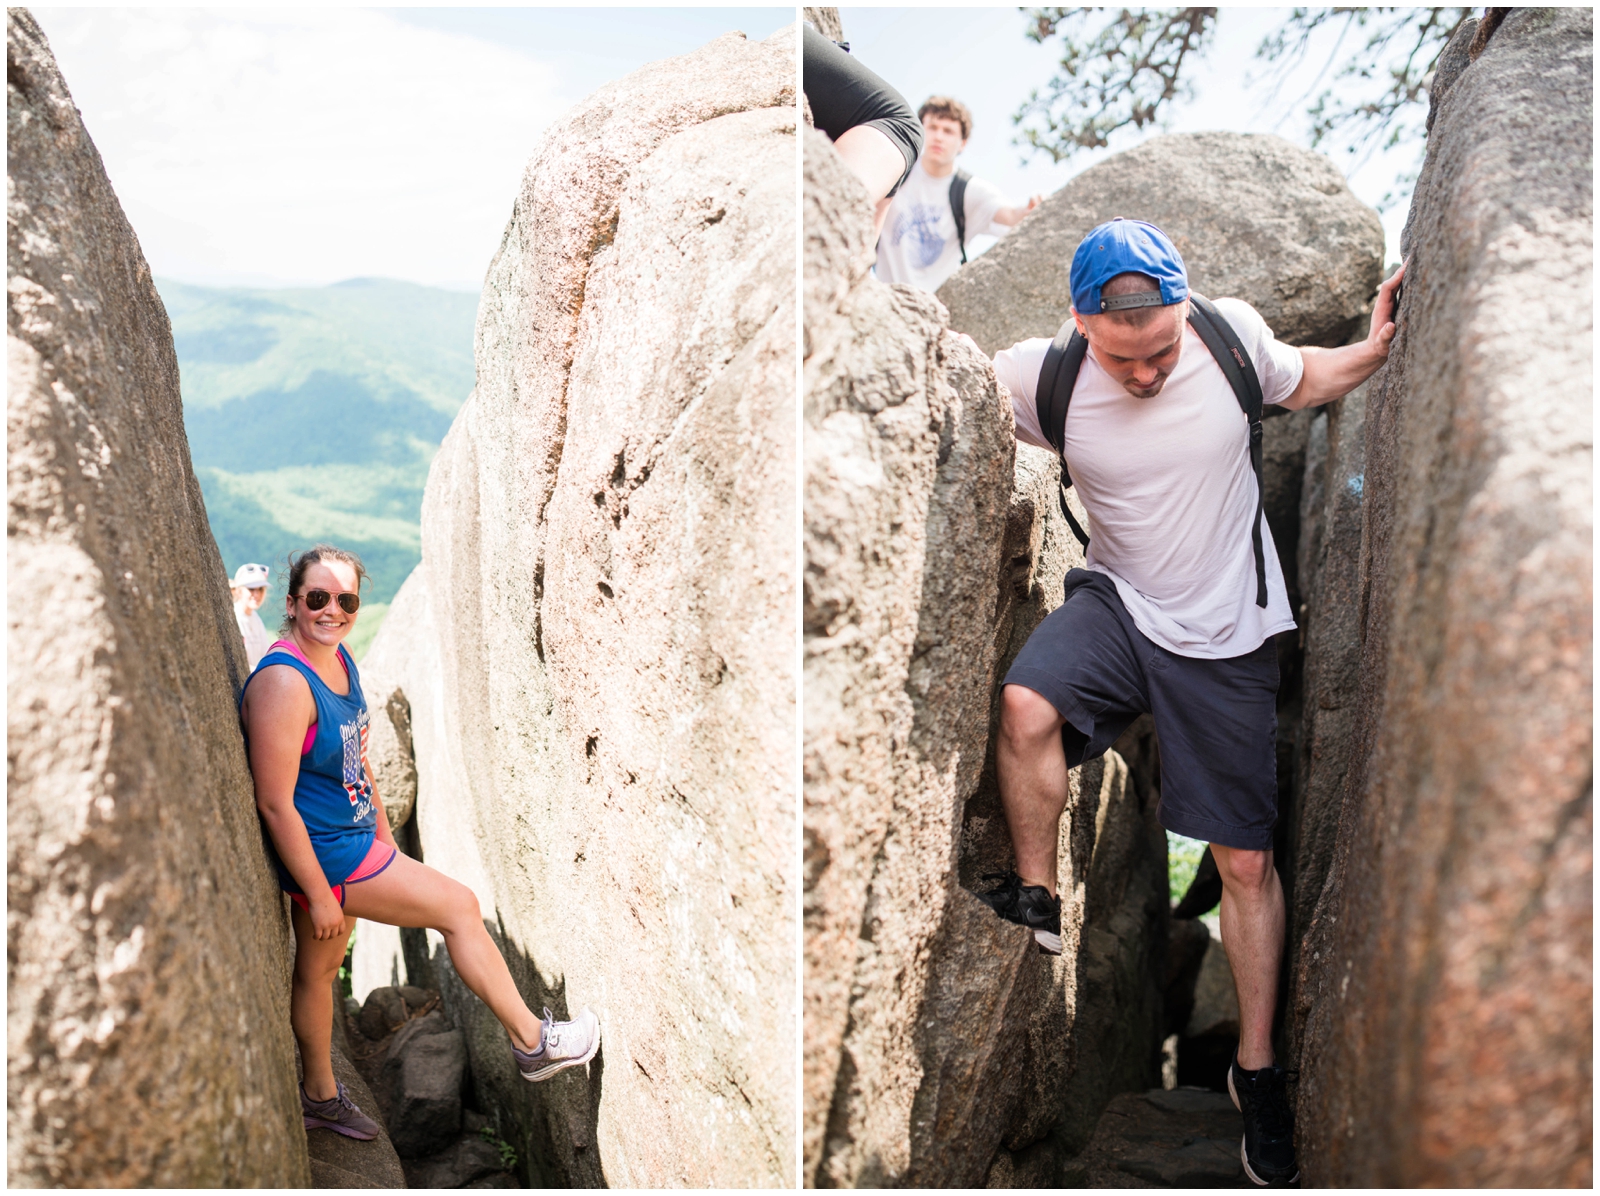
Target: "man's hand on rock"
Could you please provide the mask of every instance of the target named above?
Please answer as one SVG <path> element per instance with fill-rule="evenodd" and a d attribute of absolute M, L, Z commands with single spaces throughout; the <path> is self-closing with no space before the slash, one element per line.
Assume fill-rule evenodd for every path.
<path fill-rule="evenodd" d="M 1406 269 L 1406 263 L 1402 262 L 1400 268 L 1388 279 L 1381 284 L 1375 301 L 1369 334 L 1368 343 L 1373 352 L 1382 357 L 1387 357 L 1390 345 L 1396 333 L 1397 293 Z"/>
<path fill-rule="evenodd" d="M 1362 342 L 1331 349 L 1309 346 L 1300 347 L 1304 368 L 1300 383 L 1280 407 L 1292 411 L 1317 406 L 1344 396 L 1367 379 L 1385 363 L 1397 328 L 1394 318 L 1396 307 L 1395 294 L 1405 274 L 1405 262 L 1401 268 L 1381 285 L 1374 305 L 1369 336 Z"/>

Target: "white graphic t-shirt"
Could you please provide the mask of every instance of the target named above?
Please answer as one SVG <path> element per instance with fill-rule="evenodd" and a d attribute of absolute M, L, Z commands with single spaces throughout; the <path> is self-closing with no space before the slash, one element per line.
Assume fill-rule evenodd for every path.
<path fill-rule="evenodd" d="M 1256 606 L 1257 582 L 1251 528 L 1257 505 L 1257 487 L 1247 450 L 1249 424 L 1224 374 L 1191 326 L 1187 325 L 1178 364 L 1157 397 L 1133 398 L 1098 365 L 1091 350 L 1084 360 L 1066 417 L 1063 455 L 1090 522 L 1086 568 L 1110 575 L 1136 627 L 1151 640 L 1175 654 L 1199 659 L 1225 659 L 1252 652 L 1270 636 L 1295 627 L 1278 558 L 1265 518 L 1260 521 L 1269 600 L 1266 609 Z M 1299 384 L 1304 364 L 1298 349 L 1278 342 L 1255 309 L 1234 298 L 1214 302 L 1238 334 L 1254 365 L 1267 405 L 1284 401 Z M 1036 417 L 1036 383 L 1050 340 L 1036 337 L 998 353 L 994 361 L 998 380 L 1011 395 L 1018 440 L 1050 450 Z"/>
<path fill-rule="evenodd" d="M 954 174 L 938 179 L 928 175 L 919 159 L 894 198 L 880 236 L 875 273 L 885 282 L 902 283 L 930 291 L 936 290 L 961 264 L 956 225 L 948 197 Z M 969 250 L 976 236 L 1004 236 L 1011 228 L 994 222 L 994 214 L 1006 204 L 1004 195 L 992 184 L 975 177 L 968 181 L 965 194 L 966 240 Z"/>

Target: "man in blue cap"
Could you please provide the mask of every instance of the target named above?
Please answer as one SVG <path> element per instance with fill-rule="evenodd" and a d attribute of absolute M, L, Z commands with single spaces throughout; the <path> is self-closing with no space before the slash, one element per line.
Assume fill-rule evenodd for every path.
<path fill-rule="evenodd" d="M 1243 1163 L 1255 1184 L 1281 1186 L 1297 1178 L 1285 1071 L 1273 1063 L 1272 1024 L 1285 930 L 1284 896 L 1273 866 L 1272 835 L 1277 815 L 1275 740 L 1278 674 L 1274 635 L 1295 628 L 1283 576 L 1260 505 L 1248 416 L 1218 358 L 1196 330 L 1184 262 L 1169 238 L 1152 224 L 1118 218 L 1092 230 L 1074 254 L 1070 280 L 1075 329 L 1087 342 L 1058 427 L 1044 429 L 1036 400 L 1052 341 L 1026 340 L 995 356 L 996 376 L 1012 397 L 1018 439 L 1048 449 L 1055 441 L 1091 524 L 1084 566 L 1067 574 L 1065 600 L 1035 630 L 1005 678 L 996 760 L 1018 870 L 984 898 L 1001 916 L 1030 927 L 1045 950 L 1061 951 L 1056 846 L 1069 769 L 1105 751 L 1137 716 L 1152 713 L 1162 754 L 1161 824 L 1173 832 L 1210 843 L 1224 886 L 1220 917 L 1240 1007 L 1240 1045 L 1229 1071 L 1229 1089 L 1245 1116 Z M 1256 310 L 1236 298 L 1195 305 L 1224 319 L 1259 382 L 1262 401 L 1294 410 L 1326 403 L 1351 391 L 1384 363 L 1393 334 L 1394 293 L 1404 269 L 1380 287 L 1366 341 L 1338 349 L 1296 348 L 1279 343 Z"/>

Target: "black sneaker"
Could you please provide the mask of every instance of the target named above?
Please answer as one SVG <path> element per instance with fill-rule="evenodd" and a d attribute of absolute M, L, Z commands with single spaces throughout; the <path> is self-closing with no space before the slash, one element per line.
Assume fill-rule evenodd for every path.
<path fill-rule="evenodd" d="M 1001 917 L 1031 929 L 1042 951 L 1060 956 L 1062 950 L 1060 927 L 1060 900 L 1042 886 L 1023 884 L 1015 872 L 984 874 L 982 880 L 1000 880 L 1002 884 L 987 892 L 974 894 Z"/>
<path fill-rule="evenodd" d="M 1300 1178 L 1293 1143 L 1293 1116 L 1287 1100 L 1287 1084 L 1290 1074 L 1285 1068 L 1270 1066 L 1251 1072 L 1240 1068 L 1235 1055 L 1227 1072 L 1228 1091 L 1235 1105 L 1243 1113 L 1245 1130 L 1241 1146 L 1241 1158 L 1247 1175 L 1258 1186 L 1289 1186 Z"/>

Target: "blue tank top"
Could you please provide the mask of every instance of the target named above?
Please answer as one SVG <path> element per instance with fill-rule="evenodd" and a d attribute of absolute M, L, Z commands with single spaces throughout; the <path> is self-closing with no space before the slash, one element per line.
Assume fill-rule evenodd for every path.
<path fill-rule="evenodd" d="M 376 818 L 371 788 L 364 766 L 369 732 L 369 716 L 356 666 L 342 644 L 337 650 L 351 683 L 348 695 L 335 694 L 300 655 L 275 644 L 250 675 L 240 699 L 257 673 L 270 665 L 290 665 L 307 679 L 316 707 L 317 721 L 307 734 L 310 749 L 302 752 L 293 803 L 305 825 L 318 860 L 330 887 L 343 883 L 367 855 L 375 838 Z M 300 889 L 278 857 L 269 835 L 268 840 L 281 883 L 290 892 Z"/>

